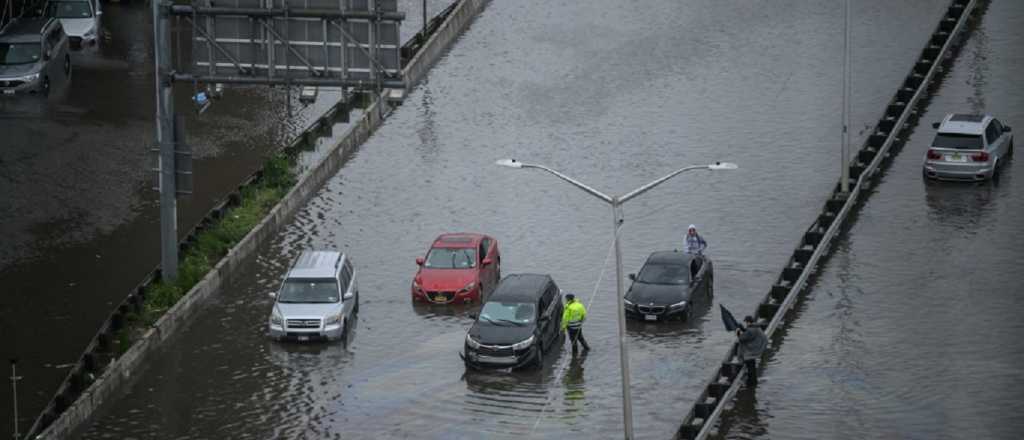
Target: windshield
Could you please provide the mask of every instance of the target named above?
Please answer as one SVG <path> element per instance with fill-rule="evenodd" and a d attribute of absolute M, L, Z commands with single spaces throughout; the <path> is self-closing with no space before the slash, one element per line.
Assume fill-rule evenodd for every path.
<path fill-rule="evenodd" d="M 91 9 L 88 3 L 83 1 L 67 1 L 63 2 L 50 2 L 47 6 L 47 15 L 51 17 L 71 19 L 78 18 L 89 18 L 93 16 Z"/>
<path fill-rule="evenodd" d="M 435 269 L 459 269 L 472 268 L 476 266 L 476 253 L 474 248 L 434 248 L 429 251 L 424 263 L 424 267 Z"/>
<path fill-rule="evenodd" d="M 686 266 L 682 265 L 668 264 L 647 264 L 642 269 L 638 276 L 638 281 L 649 284 L 660 284 L 677 285 L 686 284 L 689 279 L 689 272 Z"/>
<path fill-rule="evenodd" d="M 481 311 L 479 316 L 481 321 L 486 321 L 494 324 L 501 325 L 511 324 L 512 325 L 525 325 L 534 321 L 536 308 L 534 304 L 526 303 L 487 302 L 484 306 Z"/>
<path fill-rule="evenodd" d="M 8 65 L 34 63 L 39 60 L 41 53 L 41 48 L 39 43 L 0 43 L 0 65 Z"/>
<path fill-rule="evenodd" d="M 980 135 L 957 134 L 947 133 L 938 133 L 935 138 L 932 145 L 935 148 L 966 149 L 983 149 L 984 146 Z"/>
<path fill-rule="evenodd" d="M 278 296 L 278 302 L 283 303 L 335 303 L 339 301 L 339 295 L 336 281 L 332 279 L 290 279 L 285 281 Z"/>

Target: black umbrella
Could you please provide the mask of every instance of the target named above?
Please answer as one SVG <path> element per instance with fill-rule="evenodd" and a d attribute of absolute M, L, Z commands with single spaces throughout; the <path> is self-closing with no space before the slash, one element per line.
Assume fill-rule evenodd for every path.
<path fill-rule="evenodd" d="M 724 325 L 727 331 L 733 332 L 738 329 L 743 329 L 743 327 L 734 317 L 731 312 L 726 309 L 724 305 L 720 304 L 722 319 Z"/>

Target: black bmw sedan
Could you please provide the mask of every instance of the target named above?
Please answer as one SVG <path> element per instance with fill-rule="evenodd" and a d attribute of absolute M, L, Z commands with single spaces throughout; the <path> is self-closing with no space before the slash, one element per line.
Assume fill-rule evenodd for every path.
<path fill-rule="evenodd" d="M 675 251 L 660 251 L 651 253 L 638 274 L 629 274 L 632 283 L 624 298 L 626 317 L 648 321 L 656 321 L 676 318 L 688 320 L 692 314 L 693 306 L 692 301 L 710 299 L 713 294 L 713 269 L 711 260 L 706 256 Z"/>

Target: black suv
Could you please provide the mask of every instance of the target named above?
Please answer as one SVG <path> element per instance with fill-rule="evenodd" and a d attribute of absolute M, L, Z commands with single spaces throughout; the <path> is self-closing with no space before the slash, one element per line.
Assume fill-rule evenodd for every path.
<path fill-rule="evenodd" d="M 39 92 L 46 93 L 50 90 L 51 79 L 59 76 L 70 77 L 71 69 L 71 61 L 68 51 L 69 41 L 59 21 L 51 18 L 20 18 L 11 22 L 0 31 L 0 96 L 26 92 L 34 93 Z"/>
<path fill-rule="evenodd" d="M 559 341 L 562 333 L 560 328 L 563 311 L 563 306 L 559 289 L 549 275 L 527 274 L 515 274 L 503 278 L 483 306 L 476 320 L 468 332 L 465 341 L 463 359 L 468 367 L 515 368 L 530 364 L 539 368 L 543 366 L 543 354 Z"/>

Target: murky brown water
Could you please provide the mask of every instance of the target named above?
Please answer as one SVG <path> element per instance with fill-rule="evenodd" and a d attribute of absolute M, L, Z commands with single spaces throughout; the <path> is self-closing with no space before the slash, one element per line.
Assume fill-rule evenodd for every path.
<path fill-rule="evenodd" d="M 106 316 L 159 260 L 158 210 L 152 184 L 153 95 L 150 11 L 144 1 L 104 4 L 104 25 L 112 38 L 100 47 L 72 53 L 73 71 L 71 83 L 55 81 L 51 97 L 1 97 L 0 102 L 0 238 L 0 285 L 5 286 L 0 301 L 0 358 L 4 360 L 2 377 L 9 377 L 6 359 L 20 357 L 19 383 L 20 421 L 23 432 L 49 400 Z M 261 163 L 266 154 L 300 132 L 334 102 L 338 94 L 323 90 L 317 103 L 304 108 L 296 103 L 288 117 L 285 93 L 256 88 L 232 88 L 202 116 L 197 116 L 187 97 L 193 92 L 187 84 L 176 85 L 176 108 L 187 116 L 188 136 L 195 153 L 195 195 L 179 199 L 179 221 L 182 234 Z M 402 38 L 410 38 L 422 25 L 422 0 L 404 0 L 399 4 L 408 11 Z M 10 385 L 6 379 L 0 389 L 0 433 L 13 433 Z M 429 0 L 427 12 L 434 15 L 450 3 L 440 0 Z M 344 131 L 340 123 L 334 133 Z"/>

